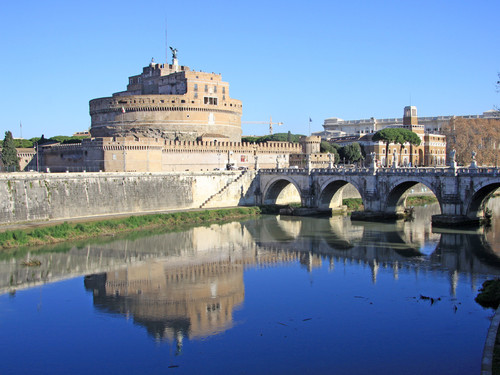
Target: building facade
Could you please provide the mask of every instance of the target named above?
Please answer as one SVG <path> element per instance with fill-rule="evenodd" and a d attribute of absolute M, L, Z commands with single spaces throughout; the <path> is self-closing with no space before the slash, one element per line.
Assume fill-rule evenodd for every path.
<path fill-rule="evenodd" d="M 388 127 L 403 127 L 403 118 L 394 118 L 378 119 L 374 118 L 357 120 L 343 120 L 339 118 L 333 117 L 324 120 L 324 131 L 313 133 L 325 139 L 335 138 L 347 136 L 371 134 Z M 452 118 L 457 117 L 468 119 L 489 118 L 498 118 L 498 111 L 493 110 L 489 110 L 480 115 L 452 116 L 446 116 L 424 117 L 419 118 L 419 123 L 423 128 L 425 133 L 440 133 L 444 125 L 448 124 Z"/>
<path fill-rule="evenodd" d="M 17 156 L 19 160 L 19 166 L 21 171 L 36 170 L 36 165 L 37 161 L 36 156 L 36 148 L 16 148 Z M 1 156 L 2 154 L 2 150 L 0 147 L 0 172 L 8 171 L 3 164 Z"/>
<path fill-rule="evenodd" d="M 390 143 L 388 149 L 386 143 L 382 141 L 373 141 L 373 137 L 374 133 L 360 134 L 334 138 L 330 138 L 329 142 L 335 143 L 344 146 L 350 143 L 357 142 L 363 147 L 367 156 L 374 155 L 378 166 L 419 166 L 423 167 L 438 166 L 445 166 L 447 162 L 446 147 L 446 136 L 441 134 L 426 131 L 425 125 L 421 124 L 417 114 L 417 108 L 414 106 L 408 106 L 404 108 L 404 115 L 401 122 L 401 125 L 396 127 L 407 129 L 417 134 L 421 138 L 421 143 L 417 146 L 406 143 L 402 146 L 399 144 Z"/>

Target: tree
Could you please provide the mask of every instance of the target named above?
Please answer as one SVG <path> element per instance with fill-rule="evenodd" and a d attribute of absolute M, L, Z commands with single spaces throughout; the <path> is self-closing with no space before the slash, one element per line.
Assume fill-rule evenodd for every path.
<path fill-rule="evenodd" d="M 343 158 L 350 162 L 356 162 L 364 158 L 363 157 L 363 156 L 360 144 L 356 142 L 354 142 L 343 147 L 341 153 Z"/>
<path fill-rule="evenodd" d="M 468 165 L 471 161 L 471 152 L 476 151 L 476 160 L 479 165 L 498 165 L 499 150 L 500 144 L 500 119 L 467 119 L 458 117 L 450 119 L 450 122 L 442 127 L 442 132 L 446 135 L 447 143 L 447 153 L 454 149 L 456 153 L 455 157 L 456 161 L 459 165 Z"/>
<path fill-rule="evenodd" d="M 410 155 L 413 155 L 412 146 L 416 146 L 420 145 L 421 141 L 421 138 L 414 132 L 407 129 L 402 128 L 398 128 L 398 135 L 396 141 L 396 143 L 400 144 L 400 164 L 402 164 L 402 152 L 404 148 L 406 143 L 410 143 Z M 409 162 L 412 162 L 411 158 Z"/>
<path fill-rule="evenodd" d="M 19 159 L 17 156 L 17 150 L 16 150 L 12 134 L 10 131 L 5 131 L 5 137 L 3 142 L 2 155 L 2 162 L 6 170 L 10 170 L 17 171 L 20 169 L 19 164 Z"/>
<path fill-rule="evenodd" d="M 271 135 L 267 135 L 258 137 L 254 137 L 250 136 L 246 137 L 242 137 L 242 142 L 257 143 L 261 143 L 271 141 L 289 142 L 294 143 L 298 143 L 303 135 L 299 134 L 293 134 L 289 133 L 276 133 Z"/>
<path fill-rule="evenodd" d="M 329 153 L 333 155 L 334 159 L 334 163 L 338 163 L 340 159 L 339 153 L 337 149 L 336 145 L 330 143 L 326 141 L 322 141 L 320 144 L 320 152 L 323 153 Z"/>
<path fill-rule="evenodd" d="M 373 141 L 381 141 L 385 142 L 386 146 L 385 148 L 386 152 L 386 156 L 385 161 L 387 167 L 389 159 L 388 157 L 389 153 L 389 146 L 391 143 L 395 143 L 398 137 L 398 135 L 397 128 L 385 128 L 381 130 L 377 132 L 376 132 L 372 138 Z"/>
<path fill-rule="evenodd" d="M 384 141 L 386 144 L 386 165 L 387 167 L 389 152 L 389 146 L 391 143 L 400 145 L 400 164 L 401 162 L 402 152 L 404 148 L 406 143 L 409 143 L 411 147 L 414 145 L 418 146 L 421 142 L 420 137 L 414 132 L 404 128 L 386 128 L 379 131 L 373 136 L 372 141 Z M 410 155 L 412 155 L 412 147 L 410 149 Z"/>

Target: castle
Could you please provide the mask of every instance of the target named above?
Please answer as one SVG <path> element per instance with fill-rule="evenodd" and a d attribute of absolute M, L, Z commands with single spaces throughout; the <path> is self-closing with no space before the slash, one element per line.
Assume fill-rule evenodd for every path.
<path fill-rule="evenodd" d="M 289 154 L 303 153 L 301 145 L 285 142 L 269 142 L 257 144 L 241 142 L 241 126 L 242 102 L 229 97 L 229 83 L 223 81 L 220 74 L 192 71 L 189 67 L 178 64 L 177 50 L 171 48 L 173 53 L 172 64 L 158 64 L 153 61 L 138 75 L 130 76 L 126 91 L 118 92 L 109 97 L 94 99 L 89 102 L 91 121 L 91 138 L 83 140 L 81 144 L 63 144 L 40 146 L 37 170 L 54 172 L 75 171 L 138 172 L 189 171 L 266 168 L 289 165 Z"/>
<path fill-rule="evenodd" d="M 173 141 L 192 141 L 208 139 L 213 140 L 238 142 L 241 138 L 241 124 L 242 106 L 241 101 L 229 97 L 229 83 L 223 82 L 219 74 L 192 71 L 187 67 L 178 65 L 177 58 L 173 58 L 173 64 L 155 64 L 153 60 L 147 67 L 143 68 L 142 74 L 130 77 L 126 91 L 114 93 L 111 97 L 90 100 L 91 131 L 92 137 L 125 137 L 130 136 L 144 138 L 165 139 Z"/>

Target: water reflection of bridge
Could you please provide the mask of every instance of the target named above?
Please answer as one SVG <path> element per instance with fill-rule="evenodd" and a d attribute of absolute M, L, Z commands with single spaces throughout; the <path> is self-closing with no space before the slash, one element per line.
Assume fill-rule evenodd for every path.
<path fill-rule="evenodd" d="M 393 224 L 353 223 L 340 217 L 334 217 L 329 220 L 309 218 L 289 218 L 283 219 L 276 217 L 254 223 L 256 227 L 251 230 L 254 237 L 258 238 L 257 245 L 263 249 L 306 253 L 310 258 L 305 264 L 320 264 L 318 257 L 327 258 L 331 264 L 332 259 L 361 262 L 371 267 L 373 281 L 375 281 L 379 267 L 393 267 L 396 278 L 400 268 L 413 269 L 417 272 L 424 270 L 444 270 L 449 272 L 452 292 L 456 287 L 458 274 L 467 274 L 472 280 L 476 274 L 500 275 L 500 259 L 486 240 L 484 233 L 480 231 L 471 232 L 445 231 L 441 233 L 432 233 L 424 229 L 416 236 L 414 231 L 408 231 L 404 222 Z"/>
<path fill-rule="evenodd" d="M 445 269 L 451 272 L 471 274 L 499 274 L 500 266 L 498 256 L 486 240 L 484 233 L 479 231 L 469 233 L 448 231 L 440 234 L 431 232 L 430 227 L 419 226 L 417 231 L 408 224 L 401 223 L 380 225 L 371 223 L 357 224 L 338 216 L 328 219 L 299 218 L 281 219 L 277 217 L 268 217 L 264 219 L 194 228 L 183 232 L 158 234 L 136 239 L 124 239 L 102 244 L 87 245 L 81 248 L 70 247 L 64 252 L 40 252 L 35 255 L 42 263 L 40 267 L 22 267 L 22 258 L 0 261 L 0 293 L 30 287 L 73 277 L 110 271 L 160 258 L 175 262 L 181 259 L 208 255 L 215 259 L 240 259 L 249 264 L 262 266 L 286 259 L 284 255 L 269 257 L 266 252 L 298 254 L 289 259 L 309 253 L 322 257 L 360 261 L 374 267 L 394 265 L 415 268 L 427 267 Z"/>

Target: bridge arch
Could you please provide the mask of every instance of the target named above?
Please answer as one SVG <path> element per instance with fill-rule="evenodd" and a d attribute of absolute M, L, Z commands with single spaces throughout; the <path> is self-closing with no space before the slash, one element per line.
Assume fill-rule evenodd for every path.
<path fill-rule="evenodd" d="M 317 205 L 319 209 L 331 208 L 340 208 L 342 205 L 343 195 L 343 191 L 348 184 L 351 184 L 358 192 L 361 196 L 361 198 L 364 202 L 362 190 L 356 182 L 351 180 L 337 177 L 326 180 L 320 185 L 319 190 Z"/>
<path fill-rule="evenodd" d="M 264 205 L 282 204 L 300 202 L 304 205 L 303 198 L 303 194 L 299 185 L 291 178 L 285 175 L 274 178 L 267 183 L 263 190 L 262 199 Z"/>
<path fill-rule="evenodd" d="M 465 201 L 465 215 L 472 219 L 479 218 L 483 218 L 484 214 L 488 201 L 492 196 L 495 191 L 500 187 L 500 178 L 498 180 L 479 186 L 474 193 L 466 203 Z"/>
<path fill-rule="evenodd" d="M 405 209 L 405 205 L 406 199 L 411 188 L 415 186 L 420 183 L 430 190 L 438 200 L 441 212 L 442 210 L 441 201 L 433 186 L 426 181 L 421 180 L 412 178 L 413 179 L 405 179 L 403 180 L 399 179 L 391 185 L 388 190 L 389 192 L 385 200 L 383 211 L 389 214 L 403 214 Z"/>

